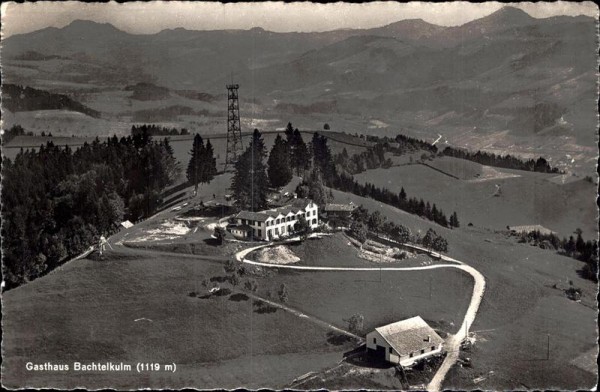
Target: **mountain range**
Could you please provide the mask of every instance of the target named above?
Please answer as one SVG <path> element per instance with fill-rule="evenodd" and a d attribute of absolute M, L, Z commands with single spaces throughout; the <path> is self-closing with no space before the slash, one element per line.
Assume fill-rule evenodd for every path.
<path fill-rule="evenodd" d="M 242 112 L 256 120 L 272 121 L 278 128 L 292 119 L 307 128 L 321 126 L 326 121 L 341 131 L 384 133 L 406 132 L 429 139 L 441 134 L 452 144 L 501 150 L 511 148 L 524 152 L 559 148 L 561 155 L 588 155 L 596 140 L 597 56 L 597 28 L 595 18 L 560 16 L 537 20 L 518 8 L 505 7 L 491 15 L 456 27 L 437 26 L 419 19 L 403 20 L 383 27 L 303 33 L 277 33 L 258 28 L 242 30 L 195 31 L 178 28 L 147 35 L 129 34 L 110 25 L 78 20 L 63 28 L 49 28 L 26 34 L 12 36 L 2 41 L 2 63 L 5 82 L 71 95 L 102 115 L 104 119 L 134 117 L 136 111 L 173 106 L 189 106 L 193 112 L 218 113 L 224 109 L 225 84 L 233 80 L 240 85 Z M 162 93 L 146 100 L 131 95 L 126 88 L 140 83 L 145 86 L 156 86 Z M 225 119 L 216 118 L 211 122 L 224 129 Z M 172 122 L 192 120 L 179 117 L 176 110 Z M 212 99 L 193 99 L 197 95 Z"/>

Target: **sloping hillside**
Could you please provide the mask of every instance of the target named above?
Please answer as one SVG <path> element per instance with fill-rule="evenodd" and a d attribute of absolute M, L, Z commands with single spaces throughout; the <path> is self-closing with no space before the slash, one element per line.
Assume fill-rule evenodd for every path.
<path fill-rule="evenodd" d="M 82 113 L 95 118 L 100 117 L 100 113 L 76 101 L 65 95 L 52 93 L 37 89 L 9 84 L 2 84 L 2 103 L 4 108 L 12 112 L 47 110 L 68 110 Z"/>

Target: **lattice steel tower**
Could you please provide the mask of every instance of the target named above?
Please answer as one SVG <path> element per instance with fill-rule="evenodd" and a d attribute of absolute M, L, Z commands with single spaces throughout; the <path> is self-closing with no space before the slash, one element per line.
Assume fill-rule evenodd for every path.
<path fill-rule="evenodd" d="M 228 165 L 235 163 L 243 151 L 242 142 L 240 120 L 238 95 L 239 84 L 231 84 L 226 86 L 228 93 L 228 115 L 227 138 L 227 147 L 225 168 L 227 169 Z"/>

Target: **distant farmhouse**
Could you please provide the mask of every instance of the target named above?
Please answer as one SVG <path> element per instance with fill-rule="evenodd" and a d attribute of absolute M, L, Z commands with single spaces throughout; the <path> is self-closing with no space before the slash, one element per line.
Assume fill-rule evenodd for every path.
<path fill-rule="evenodd" d="M 373 331 L 367 334 L 366 345 L 368 351 L 380 359 L 406 367 L 412 366 L 418 362 L 429 357 L 441 354 L 443 349 L 443 339 L 419 316 L 411 318 L 377 328 Z"/>
<path fill-rule="evenodd" d="M 507 226 L 507 227 L 511 232 L 515 234 L 522 233 L 529 233 L 538 231 L 543 235 L 549 235 L 553 234 L 556 235 L 557 233 L 543 226 L 539 225 L 523 225 L 521 226 Z"/>
<path fill-rule="evenodd" d="M 239 212 L 233 219 L 236 224 L 230 225 L 229 230 L 235 237 L 244 239 L 249 238 L 259 239 L 267 241 L 287 236 L 295 232 L 294 227 L 300 217 L 304 217 L 311 228 L 315 228 L 319 225 L 318 210 L 318 205 L 309 199 L 294 199 L 291 203 L 277 208 L 258 212 L 244 211 Z"/>
<path fill-rule="evenodd" d="M 356 207 L 352 202 L 345 204 L 339 204 L 329 203 L 324 206 L 322 215 L 328 219 L 349 219 L 352 213 Z"/>

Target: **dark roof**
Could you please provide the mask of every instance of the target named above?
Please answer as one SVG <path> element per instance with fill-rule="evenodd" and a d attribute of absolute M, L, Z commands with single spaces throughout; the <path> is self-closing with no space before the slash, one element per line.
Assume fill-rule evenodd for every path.
<path fill-rule="evenodd" d="M 270 217 L 275 218 L 280 215 L 287 216 L 290 212 L 295 214 L 299 212 L 304 212 L 304 210 L 309 204 L 314 203 L 309 199 L 296 199 L 291 203 L 274 209 L 266 210 L 258 212 L 244 211 L 239 212 L 236 216 L 236 218 L 257 221 L 266 221 Z"/>
<path fill-rule="evenodd" d="M 271 216 L 263 212 L 262 212 L 240 211 L 236 216 L 236 218 L 241 219 L 251 220 L 258 221 L 265 221 Z"/>
<path fill-rule="evenodd" d="M 334 204 L 330 203 L 325 205 L 324 210 L 324 211 L 335 212 L 349 212 L 353 211 L 356 207 L 355 205 L 351 204 Z"/>
<path fill-rule="evenodd" d="M 313 203 L 314 202 L 310 199 L 304 198 L 297 198 L 299 199 L 294 199 L 291 204 L 294 207 L 304 209 L 309 205 Z"/>
<path fill-rule="evenodd" d="M 415 317 L 377 328 L 376 330 L 390 345 L 398 354 L 405 355 L 433 346 L 437 346 L 444 341 L 419 315 Z"/>

